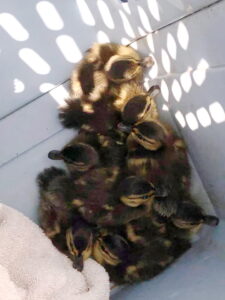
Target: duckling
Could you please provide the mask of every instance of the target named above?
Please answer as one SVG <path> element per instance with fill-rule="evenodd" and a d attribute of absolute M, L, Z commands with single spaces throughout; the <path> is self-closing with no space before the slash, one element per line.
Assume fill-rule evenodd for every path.
<path fill-rule="evenodd" d="M 111 136 L 106 136 L 99 133 L 93 131 L 87 126 L 83 126 L 79 131 L 78 135 L 73 139 L 60 151 L 56 150 L 50 151 L 48 155 L 50 159 L 59 159 L 64 161 L 66 165 L 74 179 L 78 177 L 92 169 L 97 167 L 112 168 L 111 173 L 118 173 L 120 168 L 122 168 L 124 164 L 124 157 L 126 154 L 125 137 L 124 137 L 113 130 L 110 133 Z"/>
<path fill-rule="evenodd" d="M 130 47 L 111 43 L 107 44 L 94 44 L 92 48 L 89 49 L 77 69 L 73 71 L 71 78 L 70 97 L 60 109 L 59 117 L 63 125 L 67 127 L 73 127 L 77 128 L 83 124 L 95 120 L 97 115 L 97 124 L 103 117 L 105 122 L 111 118 L 113 119 L 118 117 L 114 114 L 112 105 L 117 95 L 115 92 L 119 87 L 122 82 L 139 82 L 143 75 L 143 68 L 153 64 L 152 58 L 141 59 L 138 53 Z M 101 102 L 98 104 L 95 102 Z"/>
<path fill-rule="evenodd" d="M 156 97 L 160 90 L 159 86 L 155 85 L 150 88 L 147 92 L 140 83 L 135 81 L 127 82 L 118 85 L 111 85 L 110 92 L 115 99 L 113 102 L 113 106 L 115 110 L 120 112 L 122 114 L 122 118 L 123 122 L 127 125 L 132 125 L 138 121 L 151 118 L 156 119 L 158 118 L 158 113 L 156 104 L 154 98 Z"/>
<path fill-rule="evenodd" d="M 77 208 L 85 219 L 90 222 L 93 222 L 99 225 L 104 226 L 118 226 L 139 218 L 144 215 L 148 214 L 151 209 L 153 199 L 157 196 L 158 197 L 165 197 L 166 195 L 164 190 L 155 188 L 153 185 L 142 179 L 134 176 L 126 177 L 122 182 L 112 187 L 117 191 L 112 193 L 112 191 L 105 189 L 103 195 L 103 187 L 102 182 L 100 182 L 100 187 L 94 186 L 98 193 L 92 197 L 89 192 L 89 198 L 94 200 L 82 201 L 83 205 Z M 99 196 L 101 200 L 97 200 Z"/>
<path fill-rule="evenodd" d="M 205 224 L 211 226 L 216 226 L 219 224 L 219 220 L 216 216 L 208 215 L 204 214 L 203 209 L 196 204 L 190 196 L 183 199 L 179 205 L 176 214 L 174 214 L 171 218 L 171 222 L 176 228 L 180 229 L 185 232 L 186 232 L 186 235 L 190 235 L 194 234 L 198 232 L 204 223 Z M 185 233 L 182 233 L 183 236 L 185 236 Z"/>
<path fill-rule="evenodd" d="M 93 249 L 93 258 L 99 263 L 104 266 L 107 265 L 115 266 L 122 262 L 125 259 L 129 252 L 130 248 L 129 243 L 120 235 L 116 233 L 111 233 L 106 230 L 100 230 L 100 232 L 94 244 Z"/>
<path fill-rule="evenodd" d="M 195 201 L 191 196 L 189 191 L 183 191 L 179 195 L 180 199 L 177 202 L 177 209 L 173 214 L 169 216 L 163 215 L 158 212 L 157 208 L 155 208 L 153 202 L 153 207 L 150 216 L 152 222 L 154 226 L 158 228 L 160 232 L 166 232 L 169 236 L 173 237 L 177 237 L 183 239 L 191 240 L 193 235 L 194 235 L 200 230 L 203 225 L 216 226 L 219 224 L 219 220 L 216 216 L 210 215 L 205 214 L 202 209 Z"/>
<path fill-rule="evenodd" d="M 168 193 L 167 197 L 163 198 L 156 197 L 153 202 L 153 208 L 161 217 L 172 218 L 172 221 L 176 227 L 189 226 L 188 220 L 192 220 L 192 223 L 196 226 L 204 223 L 209 225 L 214 226 L 218 223 L 218 218 L 211 216 L 204 216 L 197 204 L 193 202 L 188 192 L 190 185 L 190 168 L 187 157 L 183 140 L 177 137 L 169 127 L 163 127 L 161 122 L 155 120 L 150 122 L 140 122 L 133 126 L 131 135 L 130 136 L 130 151 L 128 155 L 128 169 L 139 176 L 141 175 L 158 186 L 166 184 Z"/>
<path fill-rule="evenodd" d="M 128 283 L 130 284 L 150 279 L 154 277 L 167 268 L 170 264 L 192 246 L 187 240 L 181 240 L 177 238 L 172 240 L 159 237 L 156 238 L 152 238 L 148 246 L 143 247 L 131 247 L 128 252 L 124 259 L 118 264 L 114 266 L 106 263 L 105 267 L 109 274 L 111 280 L 117 284 L 123 284 Z"/>
<path fill-rule="evenodd" d="M 149 244 L 153 238 L 162 237 L 166 238 L 167 236 L 167 230 L 166 226 L 167 226 L 166 222 L 159 226 L 153 222 L 152 217 L 152 211 L 144 216 L 140 217 L 139 219 L 133 220 L 124 225 L 123 229 L 124 235 L 129 242 L 133 245 L 139 246 L 143 246 L 144 247 Z"/>
<path fill-rule="evenodd" d="M 135 77 L 141 77 L 143 67 L 150 64 L 153 64 L 153 61 L 149 62 L 141 59 L 138 53 L 131 47 L 113 43 L 99 44 L 95 43 L 87 52 L 76 70 L 74 70 L 71 77 L 70 94 L 73 98 L 79 98 L 83 96 L 88 96 L 88 99 L 93 102 L 98 101 L 101 96 L 107 91 L 108 85 L 108 79 L 118 82 L 129 80 Z M 130 75 L 128 69 L 131 68 Z M 121 71 L 121 67 L 123 67 L 122 73 Z"/>
<path fill-rule="evenodd" d="M 44 176 L 49 184 L 40 184 L 41 203 L 46 203 L 46 215 L 43 216 L 44 220 L 41 219 L 41 225 L 45 221 L 49 223 L 42 227 L 47 227 L 45 231 L 56 228 L 57 230 L 54 235 L 60 232 L 61 228 L 61 224 L 64 225 L 68 221 L 71 216 L 70 212 L 75 211 L 79 212 L 85 219 L 87 221 L 93 224 L 96 224 L 96 220 L 106 211 L 106 212 L 111 209 L 107 202 L 112 196 L 113 192 L 113 188 L 118 176 L 120 176 L 118 168 L 108 168 L 100 167 L 91 169 L 78 178 L 74 178 L 69 174 L 63 173 L 63 171 L 54 167 L 45 170 L 44 172 L 39 175 L 39 183 Z M 52 221 L 51 214 L 53 210 L 48 209 L 49 203 L 53 206 L 54 217 Z M 58 207 L 62 207 L 62 211 L 58 212 Z M 54 172 L 54 176 L 50 175 Z"/>
<path fill-rule="evenodd" d="M 64 170 L 54 167 L 46 169 L 38 175 L 37 180 L 39 188 L 40 199 L 39 212 L 39 222 L 41 227 L 47 236 L 52 239 L 61 232 L 62 228 L 66 227 L 69 223 L 71 217 L 70 210 L 66 202 L 66 190 L 63 189 L 70 183 L 64 181 L 66 174 Z M 60 182 L 62 191 L 58 186 L 58 182 Z"/>
<path fill-rule="evenodd" d="M 154 100 L 153 93 L 156 97 L 155 91 L 159 91 L 159 87 L 155 85 L 150 88 L 147 93 L 138 94 L 133 97 L 129 99 L 124 103 L 126 103 L 122 110 L 122 118 L 123 122 L 127 125 L 132 125 L 139 122 L 143 121 L 147 121 L 153 119 L 158 119 L 158 113 L 155 101 Z"/>
<path fill-rule="evenodd" d="M 67 128 L 73 128 L 77 129 L 83 126 L 88 126 L 94 131 L 106 135 L 111 130 L 116 127 L 116 124 L 121 121 L 120 115 L 113 107 L 113 96 L 109 94 L 103 96 L 96 102 L 92 103 L 86 98 L 68 98 L 65 105 L 60 107 L 59 118 L 63 126 Z"/>
<path fill-rule="evenodd" d="M 99 165 L 99 156 L 96 150 L 91 146 L 87 144 L 76 142 L 78 143 L 71 143 L 64 147 L 61 151 L 57 150 L 53 150 L 48 153 L 48 157 L 53 160 L 63 160 L 66 164 L 69 170 L 71 175 L 75 178 L 76 176 L 79 177 L 85 172 L 92 168 Z"/>
<path fill-rule="evenodd" d="M 66 234 L 66 241 L 68 249 L 73 261 L 73 267 L 77 269 L 78 271 L 82 271 L 83 269 L 83 264 L 84 260 L 88 259 L 92 254 L 92 250 L 94 241 L 94 234 L 95 236 L 94 228 L 89 225 L 86 221 L 77 214 L 74 214 L 73 217 L 72 226 L 67 229 Z"/>
<path fill-rule="evenodd" d="M 107 78 L 112 82 L 119 84 L 124 82 L 128 82 L 133 79 L 135 79 L 141 81 L 143 74 L 143 69 L 146 67 L 150 67 L 153 65 L 153 61 L 151 57 L 148 57 L 148 59 L 141 60 L 140 58 L 138 59 L 131 56 L 125 55 L 113 55 L 108 61 L 105 65 L 104 69 L 106 73 Z"/>
<path fill-rule="evenodd" d="M 159 187 L 162 185 L 167 188 L 168 194 L 163 200 L 156 198 L 154 208 L 163 216 L 169 217 L 176 212 L 178 203 L 180 200 L 180 194 L 184 188 L 186 191 L 190 186 L 190 168 L 187 156 L 185 144 L 182 139 L 177 137 L 170 127 L 167 126 L 158 120 L 154 120 L 146 122 L 148 121 L 139 122 L 132 126 L 128 126 L 124 125 L 120 128 L 123 130 L 128 128 L 129 133 L 127 140 L 128 153 L 127 162 L 128 171 L 133 175 L 139 176 L 144 178 L 148 181 Z"/>

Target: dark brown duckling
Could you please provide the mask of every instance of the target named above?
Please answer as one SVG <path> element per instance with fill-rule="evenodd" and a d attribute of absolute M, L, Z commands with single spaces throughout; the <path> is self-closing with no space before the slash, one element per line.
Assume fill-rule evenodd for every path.
<path fill-rule="evenodd" d="M 196 203 L 189 193 L 184 192 L 179 195 L 182 197 L 178 202 L 178 206 L 176 212 L 169 217 L 163 215 L 158 213 L 157 208 L 155 208 L 153 203 L 153 209 L 151 212 L 151 220 L 155 227 L 159 227 L 158 228 L 161 232 L 162 230 L 172 237 L 178 237 L 178 238 L 190 240 L 194 234 L 198 232 L 204 224 L 210 226 L 216 226 L 220 223 L 218 217 L 212 215 L 208 215 L 204 213 L 202 208 Z"/>
<path fill-rule="evenodd" d="M 107 78 L 112 82 L 118 84 L 132 80 L 132 79 L 141 80 L 143 75 L 143 69 L 146 67 L 150 67 L 153 65 L 153 61 L 151 57 L 149 57 L 148 61 L 148 63 L 146 59 L 144 60 L 135 58 L 131 56 L 125 55 L 113 55 L 108 61 L 105 65 L 104 69 L 106 73 Z"/>
<path fill-rule="evenodd" d="M 108 85 L 108 79 L 105 72 L 104 68 L 106 64 L 112 56 L 117 55 L 122 59 L 122 57 L 136 60 L 141 61 L 139 54 L 132 47 L 126 46 L 121 45 L 113 43 L 99 44 L 95 43 L 86 53 L 84 57 L 79 65 L 73 72 L 71 77 L 71 81 L 70 92 L 72 98 L 80 98 L 83 96 L 87 96 L 90 101 L 94 102 L 99 100 L 103 94 L 107 91 Z M 112 65 L 110 64 L 107 69 L 109 73 Z M 127 67 L 130 68 L 129 64 Z M 137 74 L 141 73 L 141 69 L 139 73 Z"/>
<path fill-rule="evenodd" d="M 179 204 L 177 212 L 171 217 L 171 221 L 175 227 L 188 231 L 192 234 L 197 233 L 204 223 L 205 224 L 211 226 L 216 226 L 219 224 L 219 220 L 216 216 L 208 215 L 204 214 L 202 208 L 193 201 L 190 196 L 188 197 L 187 197 Z"/>
<path fill-rule="evenodd" d="M 150 92 L 147 93 L 138 95 L 137 95 L 129 99 L 124 107 L 122 111 L 122 118 L 123 122 L 127 125 L 132 125 L 139 122 L 143 121 L 147 121 L 153 119 L 158 119 L 158 112 L 156 106 L 156 104 Z M 153 86 L 151 87 L 152 91 L 157 88 L 157 86 Z"/>
<path fill-rule="evenodd" d="M 113 107 L 113 102 L 114 96 L 108 94 L 101 97 L 98 101 L 93 103 L 86 98 L 80 98 L 76 99 L 74 98 L 70 98 L 66 100 L 66 104 L 60 108 L 59 114 L 59 118 L 63 126 L 67 128 L 73 128 L 77 129 L 84 125 L 89 126 L 92 131 L 97 132 L 104 135 L 108 135 L 109 131 L 116 128 L 116 124 L 121 121 L 120 115 Z"/>
<path fill-rule="evenodd" d="M 66 196 L 66 189 L 64 192 L 64 187 L 66 187 L 68 183 L 62 182 L 66 175 L 65 171 L 58 168 L 53 167 L 46 169 L 38 175 L 37 180 L 39 188 L 40 197 L 39 214 L 39 222 L 41 227 L 47 236 L 52 239 L 61 232 L 62 228 L 68 226 L 71 217 L 71 213 L 69 208 L 65 200 Z M 60 182 L 63 193 L 57 188 L 58 182 Z"/>
<path fill-rule="evenodd" d="M 88 220 L 89 222 L 93 222 L 102 226 L 118 226 L 139 218 L 144 215 L 148 214 L 151 209 L 153 201 L 155 197 L 166 197 L 166 191 L 161 188 L 160 190 L 155 187 L 151 184 L 141 178 L 131 176 L 122 180 L 122 182 L 114 186 L 115 193 L 106 189 L 104 194 L 99 191 L 94 201 L 82 201 L 83 205 L 80 210 L 84 218 Z M 99 190 L 103 191 L 103 186 L 101 182 Z M 97 197 L 100 197 L 101 201 L 97 201 Z"/>
<path fill-rule="evenodd" d="M 116 170 L 125 166 L 124 157 L 126 154 L 126 149 L 124 137 L 111 130 L 111 136 L 105 136 L 93 131 L 87 126 L 80 128 L 78 135 L 73 139 L 61 150 L 56 150 L 50 151 L 48 155 L 50 159 L 60 159 L 64 161 L 71 175 L 74 179 L 78 178 L 86 172 L 94 168 L 99 167 L 108 168 L 112 168 L 112 173 L 117 172 Z"/>
<path fill-rule="evenodd" d="M 115 266 L 122 262 L 125 259 L 129 252 L 130 247 L 128 242 L 120 235 L 116 233 L 111 233 L 106 231 L 104 233 L 100 231 L 100 233 L 94 244 L 93 249 L 93 258 L 99 263 L 104 266 L 107 265 Z"/>
<path fill-rule="evenodd" d="M 48 153 L 48 157 L 53 160 L 63 160 L 66 164 L 71 174 L 74 175 L 80 176 L 92 168 L 93 168 L 99 165 L 99 156 L 95 149 L 91 146 L 87 144 L 76 142 L 78 143 L 70 143 L 70 145 L 65 146 L 61 151 L 57 150 L 53 150 Z"/>
<path fill-rule="evenodd" d="M 94 242 L 95 232 L 94 228 L 89 225 L 86 221 L 77 214 L 74 214 L 71 227 L 67 229 L 66 234 L 66 240 L 67 246 L 69 250 L 70 255 L 73 261 L 73 267 L 77 269 L 78 271 L 82 271 L 83 269 L 83 262 L 87 259 L 92 255 L 93 247 Z"/>
<path fill-rule="evenodd" d="M 59 116 L 63 125 L 72 128 L 76 128 L 80 126 L 91 122 L 96 124 L 95 120 L 97 115 L 98 124 L 102 117 L 108 125 L 114 125 L 112 121 L 117 117 L 114 113 L 114 108 L 113 103 L 117 97 L 117 90 L 122 82 L 140 82 L 143 75 L 143 69 L 149 66 L 153 63 L 151 58 L 141 59 L 137 51 L 130 47 L 112 43 L 107 43 L 105 44 L 95 44 L 89 49 L 79 65 L 73 72 L 71 77 L 70 98 L 66 100 L 65 105 L 61 107 Z M 103 121 L 101 125 L 105 125 Z"/>
<path fill-rule="evenodd" d="M 155 209 L 157 209 L 159 214 L 169 217 L 176 212 L 178 203 L 181 199 L 180 194 L 184 188 L 184 190 L 188 190 L 190 186 L 190 167 L 187 156 L 186 148 L 184 142 L 181 138 L 177 137 L 170 127 L 166 126 L 158 120 L 154 120 L 146 122 L 141 122 L 129 127 L 131 132 L 130 133 L 127 140 L 128 151 L 127 164 L 128 169 L 131 174 L 145 178 L 148 181 L 159 187 L 162 186 L 166 187 L 168 194 L 164 199 L 156 202 Z M 129 128 L 125 124 L 124 128 Z"/>
<path fill-rule="evenodd" d="M 119 85 L 111 85 L 110 90 L 111 95 L 114 97 L 113 105 L 114 109 L 122 114 L 122 120 L 128 125 L 132 125 L 137 121 L 148 118 L 158 119 L 158 113 L 155 101 L 154 99 L 157 95 L 156 91 L 160 90 L 159 86 L 153 86 L 148 90 L 144 89 L 143 85 L 133 80 L 132 81 L 123 83 Z"/>
<path fill-rule="evenodd" d="M 148 246 L 144 247 L 131 247 L 125 258 L 124 258 L 122 262 L 115 266 L 107 265 L 106 263 L 105 267 L 109 274 L 111 280 L 117 284 L 123 284 L 127 283 L 130 284 L 143 281 L 148 280 L 154 277 L 160 273 L 164 270 L 176 259 L 191 247 L 190 243 L 186 240 L 176 239 L 171 240 L 165 238 L 157 237 L 152 239 Z"/>
<path fill-rule="evenodd" d="M 45 185 L 40 185 L 41 200 L 45 201 L 48 205 L 49 201 L 53 205 L 55 218 L 52 226 L 56 224 L 60 228 L 60 224 L 63 224 L 69 220 L 68 213 L 74 211 L 78 211 L 84 218 L 84 219 L 90 223 L 95 224 L 98 219 L 105 211 L 107 212 L 112 208 L 108 206 L 108 200 L 112 197 L 114 184 L 120 175 L 119 168 L 104 168 L 98 167 L 90 170 L 78 178 L 74 178 L 70 175 L 62 172 L 62 170 L 55 168 L 49 168 L 39 175 L 39 178 L 46 177 L 49 183 Z M 65 209 L 58 213 L 57 208 L 59 204 Z M 51 176 L 52 171 L 56 172 L 55 176 Z M 49 222 L 49 216 L 47 215 L 45 219 Z M 63 218 L 65 214 L 65 221 Z M 47 222 L 48 228 L 50 227 Z M 56 233 L 60 232 L 59 229 Z M 49 213 L 46 207 L 47 213 Z"/>

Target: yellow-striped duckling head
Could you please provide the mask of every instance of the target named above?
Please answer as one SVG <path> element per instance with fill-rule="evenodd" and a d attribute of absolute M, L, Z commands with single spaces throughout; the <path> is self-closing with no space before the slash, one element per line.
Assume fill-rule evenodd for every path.
<path fill-rule="evenodd" d="M 83 267 L 83 262 L 91 256 L 93 248 L 94 236 L 93 230 L 92 229 L 89 224 L 86 223 L 81 217 L 77 217 L 73 224 L 66 232 L 66 240 L 67 246 L 73 261 L 73 265 L 78 271 L 82 271 Z"/>
<path fill-rule="evenodd" d="M 153 121 L 145 121 L 138 123 L 133 126 L 127 126 L 126 124 L 120 123 L 118 126 L 119 129 L 125 132 L 130 133 L 129 136 L 131 138 L 143 147 L 148 150 L 152 151 L 156 151 L 165 146 L 167 141 L 167 132 L 165 128 L 161 125 L 161 123 L 155 120 L 151 120 Z"/>
<path fill-rule="evenodd" d="M 125 258 L 129 252 L 129 247 L 130 249 L 129 243 L 121 236 L 117 234 L 109 234 L 104 233 L 106 234 L 100 234 L 95 243 L 93 249 L 93 256 L 97 262 L 98 262 L 103 265 L 107 264 L 113 266 L 115 266 L 119 264 Z"/>
<path fill-rule="evenodd" d="M 72 173 L 74 171 L 85 172 L 99 163 L 99 158 L 98 154 L 95 149 L 91 146 L 87 144 L 83 143 L 76 143 L 74 144 L 68 145 L 60 151 L 56 150 L 53 150 L 48 153 L 48 157 L 53 160 L 63 160 L 67 165 L 67 166 Z"/>
<path fill-rule="evenodd" d="M 105 66 L 104 68 L 107 76 L 109 80 L 115 83 L 119 84 L 137 78 L 137 79 L 141 77 L 143 73 L 143 68 L 152 66 L 153 65 L 153 61 L 151 57 L 143 59 L 135 59 L 134 57 L 126 55 L 113 55 L 108 61 Z"/>
<path fill-rule="evenodd" d="M 122 111 L 122 117 L 123 123 L 129 125 L 133 125 L 136 123 L 141 122 L 145 120 L 158 118 L 158 114 L 156 106 L 154 99 L 152 95 L 153 94 L 153 90 L 158 90 L 160 86 L 151 86 L 152 92 L 143 93 L 139 95 L 136 95 L 128 100 Z"/>
<path fill-rule="evenodd" d="M 178 228 L 186 230 L 190 230 L 191 233 L 196 233 L 201 227 L 204 224 L 211 226 L 216 226 L 220 223 L 218 217 L 210 215 L 205 215 L 200 207 L 195 203 L 187 201 L 183 201 L 185 202 L 181 202 L 176 214 L 170 219 L 172 219 L 172 223 Z"/>
<path fill-rule="evenodd" d="M 167 193 L 166 189 L 160 188 L 161 189 L 156 188 L 153 184 L 139 177 L 135 176 L 129 176 L 120 183 L 119 189 L 120 201 L 122 202 L 126 205 L 132 207 L 137 207 L 144 204 L 149 203 L 151 204 L 155 198 L 156 197 L 166 197 Z"/>

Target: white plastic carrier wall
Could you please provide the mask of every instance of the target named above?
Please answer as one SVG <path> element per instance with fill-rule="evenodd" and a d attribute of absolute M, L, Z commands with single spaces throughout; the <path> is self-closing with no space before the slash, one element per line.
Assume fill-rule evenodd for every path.
<path fill-rule="evenodd" d="M 152 54 L 156 63 L 145 78 L 146 87 L 155 83 L 161 85 L 161 94 L 157 99 L 157 104 L 163 118 L 172 124 L 187 143 L 191 162 L 193 166 L 193 192 L 207 211 L 214 212 L 222 219 L 218 228 L 206 231 L 194 244 L 193 248 L 163 273 L 152 280 L 136 285 L 123 288 L 112 295 L 113 300 L 139 299 L 160 300 L 225 300 L 225 227 L 223 221 L 225 214 L 225 1 L 205 0 L 121 0 L 49 0 L 45 1 L 33 0 L 1 0 L 0 5 L 0 64 L 1 68 L 0 97 L 0 201 L 16 208 L 37 222 L 38 191 L 35 181 L 38 172 L 51 165 L 63 166 L 46 158 L 48 151 L 63 146 L 75 133 L 71 130 L 63 129 L 57 118 L 57 107 L 66 98 L 68 79 L 74 66 L 82 57 L 83 52 L 95 41 L 102 42 L 111 41 L 126 44 L 138 36 L 150 33 L 147 37 L 132 45 L 144 55 Z"/>

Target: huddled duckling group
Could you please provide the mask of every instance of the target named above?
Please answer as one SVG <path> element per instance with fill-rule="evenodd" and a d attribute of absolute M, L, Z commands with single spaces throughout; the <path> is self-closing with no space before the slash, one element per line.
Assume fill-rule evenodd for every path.
<path fill-rule="evenodd" d="M 48 158 L 55 160 L 63 160 L 68 171 L 53 167 L 44 170 L 37 178 L 40 192 L 40 224 L 46 234 L 57 248 L 71 258 L 75 268 L 82 271 L 84 259 L 92 257 L 106 268 L 112 281 L 118 284 L 129 283 L 150 279 L 161 272 L 191 246 L 191 237 L 204 224 L 215 226 L 220 222 L 216 216 L 206 215 L 190 195 L 190 168 L 184 141 L 176 135 L 172 128 L 160 120 L 154 98 L 159 90 L 159 86 L 153 86 L 147 91 L 142 85 L 144 71 L 154 63 L 151 57 L 142 58 L 133 48 L 112 43 L 94 44 L 85 54 L 79 65 L 72 73 L 70 87 L 70 97 L 64 106 L 60 108 L 59 117 L 64 127 L 78 129 L 78 134 L 63 149 L 49 151 Z"/>

